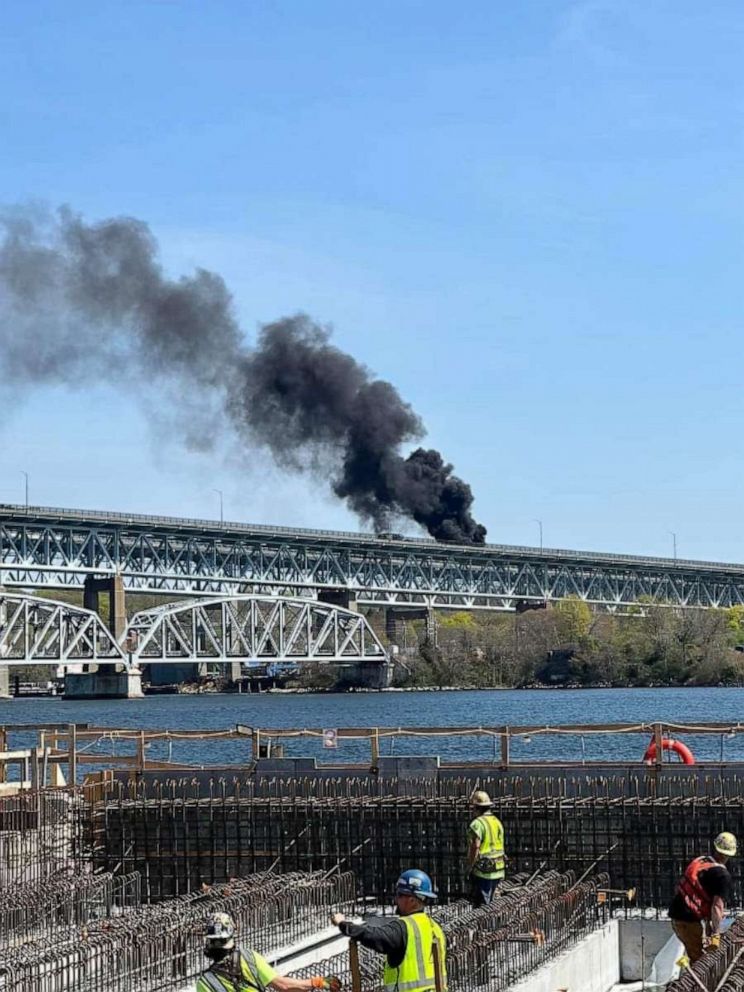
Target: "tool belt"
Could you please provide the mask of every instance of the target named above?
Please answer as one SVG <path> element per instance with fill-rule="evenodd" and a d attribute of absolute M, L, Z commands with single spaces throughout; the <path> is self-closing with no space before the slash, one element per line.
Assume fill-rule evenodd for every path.
<path fill-rule="evenodd" d="M 486 855 L 478 858 L 473 867 L 473 871 L 488 874 L 504 871 L 505 867 L 505 860 L 503 855 L 492 856 Z"/>

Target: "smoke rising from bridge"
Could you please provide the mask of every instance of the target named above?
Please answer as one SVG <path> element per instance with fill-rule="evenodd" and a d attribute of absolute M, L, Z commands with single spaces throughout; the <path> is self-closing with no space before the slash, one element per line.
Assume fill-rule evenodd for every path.
<path fill-rule="evenodd" d="M 281 466 L 297 471 L 319 471 L 330 478 L 334 492 L 362 517 L 385 529 L 396 516 L 410 517 L 438 539 L 483 543 L 486 531 L 471 515 L 472 493 L 437 451 L 418 448 L 404 458 L 400 448 L 424 436 L 424 424 L 389 382 L 374 378 L 367 368 L 331 344 L 329 330 L 298 314 L 261 327 L 255 347 L 248 346 L 234 315 L 231 295 L 220 275 L 198 268 L 194 274 L 170 280 L 162 271 L 156 241 L 145 222 L 122 216 L 90 225 L 67 208 L 51 213 L 38 208 L 15 208 L 0 217 L 4 237 L 0 250 L 0 372 L 6 384 L 26 386 L 60 385 L 79 386 L 100 374 L 133 392 L 142 383 L 158 385 L 159 394 L 172 403 L 187 446 L 208 449 L 222 433 L 226 420 L 243 444 L 265 446 Z"/>

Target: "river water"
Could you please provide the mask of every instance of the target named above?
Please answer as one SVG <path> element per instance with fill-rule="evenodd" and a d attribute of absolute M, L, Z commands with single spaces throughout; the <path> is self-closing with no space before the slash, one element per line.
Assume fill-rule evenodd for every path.
<path fill-rule="evenodd" d="M 708 722 L 744 723 L 744 688 L 659 689 L 519 690 L 327 694 L 195 695 L 149 696 L 139 700 L 67 701 L 57 698 L 0 700 L 0 725 L 77 722 L 100 726 L 168 730 L 231 729 L 240 724 L 261 728 L 418 727 L 590 724 L 664 721 L 681 724 Z M 640 760 L 650 736 L 646 733 L 622 735 L 591 734 L 567 737 L 549 733 L 513 738 L 511 752 L 513 760 Z M 381 741 L 381 754 L 439 755 L 447 760 L 494 759 L 499 744 L 487 737 L 421 739 L 399 734 Z M 149 753 L 153 759 L 170 757 L 200 764 L 243 763 L 250 757 L 250 741 L 210 740 L 197 744 L 154 742 Z M 336 750 L 324 750 L 318 738 L 284 740 L 285 755 L 313 755 L 321 761 L 338 762 L 369 759 L 369 744 L 361 741 L 341 741 Z M 744 760 L 744 732 L 736 735 L 681 736 L 700 760 Z M 25 735 L 16 732 L 10 740 L 15 747 L 31 742 Z M 96 751 L 111 750 L 111 743 L 95 744 Z"/>

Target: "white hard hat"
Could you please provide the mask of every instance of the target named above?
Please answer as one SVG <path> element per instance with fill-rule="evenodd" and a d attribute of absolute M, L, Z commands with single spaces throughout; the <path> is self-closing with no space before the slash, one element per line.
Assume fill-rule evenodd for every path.
<path fill-rule="evenodd" d="M 729 832 L 725 831 L 716 836 L 713 847 L 719 853 L 725 856 L 732 857 L 736 856 L 737 852 L 737 841 L 735 836 Z"/>
<path fill-rule="evenodd" d="M 234 947 L 235 929 L 234 923 L 229 914 L 222 912 L 211 914 L 207 922 L 206 933 L 206 944 L 211 947 L 216 946 L 229 950 Z"/>
<path fill-rule="evenodd" d="M 481 790 L 473 791 L 470 800 L 471 805 L 479 807 L 491 807 L 493 804 L 487 792 Z"/>

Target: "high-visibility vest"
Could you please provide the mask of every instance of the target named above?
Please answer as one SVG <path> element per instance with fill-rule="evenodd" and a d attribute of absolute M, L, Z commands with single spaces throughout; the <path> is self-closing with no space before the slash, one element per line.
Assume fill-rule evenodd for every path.
<path fill-rule="evenodd" d="M 259 978 L 257 965 L 253 952 L 236 949 L 224 961 L 214 964 L 199 977 L 196 988 L 198 992 L 249 992 L 249 990 L 258 990 L 258 992 L 266 992 L 265 987 Z"/>
<path fill-rule="evenodd" d="M 393 967 L 386 961 L 383 979 L 385 992 L 428 992 L 435 988 L 434 941 L 436 937 L 438 945 L 442 989 L 446 989 L 445 938 L 440 926 L 422 911 L 413 914 L 400 917 L 407 929 L 406 954 L 398 967 Z"/>
<path fill-rule="evenodd" d="M 505 874 L 504 828 L 498 817 L 490 814 L 477 817 L 475 822 L 480 822 L 485 827 L 485 835 L 481 841 L 478 853 L 478 857 L 473 868 L 473 874 L 483 877 L 492 878 L 503 878 Z"/>
<path fill-rule="evenodd" d="M 712 907 L 712 897 L 703 887 L 701 881 L 701 874 L 718 864 L 711 856 L 703 856 L 693 860 L 688 866 L 678 886 L 678 892 L 681 896 L 688 910 L 700 921 L 709 919 Z"/>

